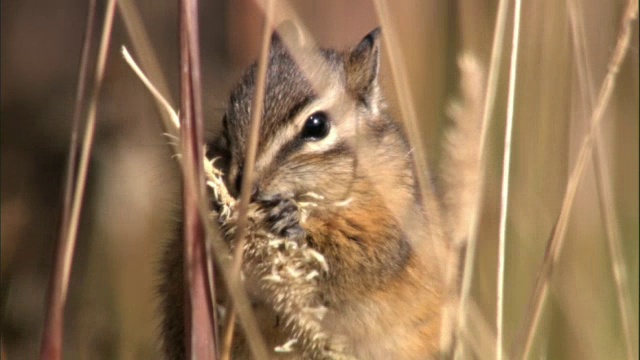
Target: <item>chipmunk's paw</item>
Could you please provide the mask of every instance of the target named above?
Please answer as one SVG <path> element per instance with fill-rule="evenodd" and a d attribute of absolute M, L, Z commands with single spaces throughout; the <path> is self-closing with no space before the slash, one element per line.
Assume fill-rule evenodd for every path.
<path fill-rule="evenodd" d="M 266 212 L 265 221 L 270 231 L 279 236 L 300 239 L 305 236 L 305 232 L 300 225 L 300 214 L 298 206 L 291 197 L 287 197 L 279 195 L 264 197 L 259 197 L 256 201 Z"/>

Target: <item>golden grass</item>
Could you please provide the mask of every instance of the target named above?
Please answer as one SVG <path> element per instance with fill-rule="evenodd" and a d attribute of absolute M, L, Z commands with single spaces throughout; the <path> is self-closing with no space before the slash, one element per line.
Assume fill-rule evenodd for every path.
<path fill-rule="evenodd" d="M 601 210 L 602 220 L 606 233 L 606 238 L 614 276 L 618 304 L 625 342 L 625 347 L 627 359 L 632 359 L 636 358 L 634 346 L 632 323 L 632 308 L 629 290 L 627 286 L 628 277 L 622 251 L 621 239 L 614 202 L 612 183 L 604 152 L 604 139 L 599 131 L 594 134 L 593 160 L 599 205 Z M 584 31 L 584 25 L 581 17 L 578 13 L 576 1 L 567 1 L 571 25 L 571 30 L 581 92 L 582 101 L 585 114 L 590 112 L 593 107 L 593 103 L 596 101 L 594 91 L 588 56 L 588 48 Z"/>
<path fill-rule="evenodd" d="M 485 101 L 483 106 L 482 125 L 478 155 L 481 166 L 486 166 L 486 139 L 495 104 L 502 53 L 504 35 L 507 17 L 507 0 L 501 0 L 499 3 L 491 49 L 490 63 L 486 88 Z M 469 228 L 463 266 L 457 317 L 456 335 L 461 336 L 467 321 L 467 310 L 476 253 L 478 226 L 483 198 L 482 191 L 485 179 L 485 171 L 481 171 L 477 180 L 477 197 L 471 219 L 469 219 Z M 464 347 L 458 346 L 455 350 L 454 357 L 457 358 L 464 355 Z"/>
<path fill-rule="evenodd" d="M 521 0 L 515 0 L 513 18 L 513 28 L 509 75 L 506 124 L 502 173 L 501 196 L 498 252 L 497 292 L 496 297 L 496 326 L 497 330 L 496 343 L 496 359 L 503 360 L 504 304 L 504 288 L 506 253 L 506 240 L 507 215 L 509 200 L 509 192 L 511 163 L 513 128 L 515 105 L 515 94 L 517 79 L 518 51 L 520 46 Z"/>
<path fill-rule="evenodd" d="M 558 261 L 564 241 L 571 210 L 578 186 L 582 177 L 586 162 L 591 156 L 594 138 L 609 102 L 616 80 L 620 65 L 625 57 L 630 43 L 632 22 L 637 18 L 638 2 L 632 0 L 628 2 L 621 24 L 621 27 L 617 43 L 609 62 L 607 74 L 600 89 L 590 122 L 590 130 L 584 139 L 575 164 L 570 176 L 560 212 L 552 235 L 548 243 L 544 261 L 538 275 L 538 280 L 533 293 L 522 335 L 514 347 L 516 356 L 520 358 L 527 358 L 532 349 L 534 337 L 536 332 L 549 290 L 549 284 L 552 272 Z M 628 356 L 633 356 L 632 344 L 627 344 L 628 348 L 627 352 Z M 625 337 L 629 329 L 625 323 Z"/>
<path fill-rule="evenodd" d="M 375 0 L 367 4 L 339 5 L 330 2 L 321 10 L 329 14 L 331 6 L 353 7 L 363 19 L 362 33 L 346 34 L 356 40 L 378 21 L 383 25 L 390 76 L 397 94 L 399 117 L 406 120 L 424 175 L 427 167 L 426 141 L 441 134 L 426 134 L 419 129 L 438 127 L 439 116 L 424 109 L 442 109 L 439 97 L 426 90 L 455 88 L 450 64 L 445 70 L 427 57 L 441 57 L 452 63 L 460 51 L 455 40 L 440 34 L 460 26 L 488 27 L 496 12 L 495 28 L 483 31 L 493 34 L 493 44 L 466 38 L 461 43 L 476 45 L 482 63 L 490 63 L 478 157 L 485 168 L 478 185 L 477 211 L 469 222 L 469 233 L 455 331 L 460 339 L 457 358 L 524 358 L 545 355 L 549 358 L 597 358 L 609 350 L 630 360 L 637 357 L 638 342 L 633 333 L 637 322 L 637 237 L 637 179 L 627 167 L 634 169 L 633 156 L 619 149 L 637 149 L 637 136 L 628 144 L 612 144 L 611 136 L 629 139 L 624 133 L 637 128 L 637 70 L 630 70 L 637 62 L 637 1 L 625 2 L 626 9 L 618 9 L 620 4 L 583 0 L 571 0 L 559 5 L 552 1 L 522 4 L 522 42 L 508 48 L 503 35 L 507 28 L 507 1 L 495 1 L 477 14 L 477 24 L 454 24 L 445 30 L 434 25 L 426 44 L 406 39 L 418 30 L 408 30 L 416 20 L 436 24 L 444 13 L 452 20 L 458 15 L 441 3 L 410 5 Z M 73 252 L 95 123 L 98 94 L 104 72 L 110 31 L 104 31 L 94 86 L 86 96 L 79 80 L 78 99 L 88 98 L 89 120 L 78 168 L 81 175 L 65 196 L 68 207 L 61 230 L 66 250 L 60 252 L 61 276 L 54 288 L 62 291 L 54 308 L 61 312 L 65 303 Z M 145 83 L 159 103 L 167 134 L 178 134 L 169 89 L 162 68 L 150 44 L 159 40 L 151 40 L 132 1 L 124 0 L 117 3 L 137 56 L 152 80 Z M 237 275 L 237 266 L 230 261 L 228 246 L 220 241 L 215 226 L 207 226 L 205 235 L 228 286 L 244 331 L 254 345 L 256 358 L 267 357 L 253 315 Z M 309 40 L 323 44 L 346 23 L 339 12 L 321 20 L 313 16 L 318 7 L 297 1 L 279 2 L 270 16 L 270 1 L 256 4 L 266 15 L 266 30 L 274 19 L 290 16 L 308 24 L 307 32 L 318 36 Z M 588 229 L 571 227 L 579 210 L 572 204 L 588 197 L 579 191 L 593 181 L 597 203 L 591 211 L 599 222 Z M 606 268 L 590 266 L 589 260 L 564 248 L 564 244 L 576 243 L 586 231 L 592 231 L 596 240 L 577 244 L 597 253 L 596 263 L 606 263 Z M 500 65 L 503 43 L 506 51 L 520 51 L 522 63 L 518 70 L 511 63 L 513 85 L 503 81 L 506 67 Z M 581 111 L 589 128 L 576 149 L 567 141 L 574 130 L 568 119 Z M 497 145 L 503 130 L 505 137 L 513 136 L 511 147 L 505 146 L 502 186 L 504 192 L 498 197 L 500 167 L 496 165 L 502 154 Z M 222 186 L 210 162 L 202 164 L 208 182 L 218 189 Z M 614 45 L 607 36 L 593 38 L 593 28 L 618 35 Z M 430 74 L 443 74 L 441 80 L 429 84 L 417 69 Z M 12 343 L 2 336 L 2 353 L 12 354 Z M 105 26 L 112 27 L 114 1 L 107 12 Z M 430 10 L 411 13 L 397 11 L 404 6 Z M 191 206 L 203 220 L 204 205 L 200 202 Z M 228 194 L 217 193 L 227 205 L 236 202 Z M 270 31 L 262 31 L 261 58 Z M 573 93 L 552 99 L 553 95 L 568 88 Z M 548 239 L 547 250 L 542 259 L 542 239 Z M 209 57 L 202 55 L 204 69 L 210 68 Z M 463 0 L 457 6 L 467 9 L 474 6 Z M 594 179 L 588 178 L 591 160 L 594 167 Z M 572 97 L 582 110 L 570 109 Z M 593 16 L 596 6 L 603 14 L 601 19 Z M 85 73 L 86 60 L 81 62 L 80 75 Z M 562 47 L 573 50 L 544 53 Z M 594 272 L 601 277 L 593 280 L 587 277 Z M 506 130 L 500 119 L 510 119 Z M 611 30 L 622 15 L 619 29 Z M 595 84 L 602 82 L 599 93 L 595 93 Z M 589 323 L 591 317 L 607 321 Z M 509 163 L 514 164 L 510 175 L 506 170 Z M 568 34 L 544 29 L 564 29 Z M 565 278 L 578 273 L 576 281 Z M 537 281 L 533 283 L 533 272 L 538 271 Z M 599 305 L 586 312 L 588 304 Z M 521 304 L 532 293 L 528 305 Z M 356 24 L 356 15 L 347 19 Z M 56 333 L 47 326 L 46 334 Z M 566 14 L 555 10 L 566 7 Z M 596 252 L 600 243 L 605 251 Z"/>

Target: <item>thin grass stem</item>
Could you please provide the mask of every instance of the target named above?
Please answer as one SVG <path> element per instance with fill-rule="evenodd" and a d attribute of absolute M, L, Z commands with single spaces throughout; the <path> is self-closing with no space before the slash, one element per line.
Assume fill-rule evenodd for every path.
<path fill-rule="evenodd" d="M 131 55 L 125 46 L 121 46 L 121 52 L 125 60 L 129 65 L 154 98 L 159 106 L 159 109 L 163 114 L 166 113 L 169 120 L 167 127 L 170 133 L 177 132 L 180 128 L 180 124 L 178 115 L 174 111 L 170 103 L 159 90 L 155 86 L 143 72 L 133 59 Z"/>
<path fill-rule="evenodd" d="M 508 0 L 500 0 L 496 17 L 496 22 L 493 39 L 489 72 L 486 87 L 485 103 L 483 109 L 482 126 L 479 149 L 480 167 L 485 169 L 486 159 L 486 140 L 494 109 L 499 78 L 507 16 L 508 4 Z M 468 240 L 465 256 L 460 293 L 460 298 L 457 331 L 457 335 L 466 326 L 467 308 L 467 304 L 470 294 L 476 250 L 478 227 L 483 200 L 483 192 L 479 190 L 475 204 L 476 208 L 472 215 L 471 221 L 469 225 Z M 463 353 L 464 351 L 462 342 L 459 342 L 454 354 L 454 358 L 464 357 Z M 478 189 L 483 189 L 484 183 L 485 171 L 480 171 Z"/>
<path fill-rule="evenodd" d="M 478 305 L 471 299 L 468 304 L 468 326 L 464 328 L 461 334 L 462 338 L 476 356 L 475 359 L 488 359 L 495 358 L 496 354 L 496 350 L 494 345 L 496 341 L 496 335 L 490 323 L 484 317 Z M 471 356 L 466 358 L 472 358 Z"/>
<path fill-rule="evenodd" d="M 635 353 L 631 322 L 631 300 L 628 292 L 626 268 L 622 253 L 621 240 L 618 227 L 616 222 L 617 216 L 614 205 L 611 182 L 603 149 L 603 140 L 601 134 L 597 131 L 595 138 L 593 159 L 597 192 L 603 222 L 606 232 L 608 248 L 612 266 L 612 271 L 616 288 L 616 296 L 619 308 L 627 360 L 636 359 Z M 582 22 L 580 18 L 575 0 L 569 0 L 567 4 L 570 20 L 577 65 L 582 98 L 585 110 L 585 114 L 589 112 L 595 99 L 593 88 L 593 81 L 589 69 L 587 44 Z"/>
<path fill-rule="evenodd" d="M 202 114 L 198 30 L 198 0 L 181 0 L 179 13 L 180 19 L 181 107 L 182 111 L 181 132 L 183 154 L 184 242 L 186 298 L 185 305 L 185 326 L 187 357 L 198 359 L 217 359 L 216 319 L 213 304 L 215 297 L 211 286 L 213 273 L 207 258 L 204 223 L 201 208 L 202 199 L 206 198 L 204 183 L 204 143 L 204 126 Z"/>
<path fill-rule="evenodd" d="M 230 311 L 227 315 L 225 322 L 220 360 L 227 360 L 231 359 L 231 348 L 233 340 L 233 335 L 235 328 L 235 324 L 237 316 L 235 308 L 231 303 Z"/>
<path fill-rule="evenodd" d="M 521 0 L 515 0 L 512 42 L 509 76 L 505 138 L 504 149 L 500 213 L 499 232 L 498 257 L 496 320 L 496 327 L 497 331 L 496 342 L 496 359 L 503 360 L 504 316 L 504 290 L 506 255 L 506 233 L 509 198 L 509 183 L 511 159 L 513 126 L 515 102 L 515 95 L 517 72 L 520 28 Z"/>
<path fill-rule="evenodd" d="M 258 61 L 258 68 L 256 84 L 256 90 L 251 109 L 251 126 L 249 132 L 246 151 L 246 156 L 243 167 L 242 184 L 240 191 L 240 199 L 238 205 L 238 217 L 237 228 L 235 236 L 235 245 L 234 258 L 231 277 L 240 277 L 245 237 L 245 231 L 247 223 L 248 206 L 253 185 L 254 171 L 255 164 L 259 139 L 259 133 L 264 104 L 266 85 L 266 79 L 271 35 L 272 31 L 274 14 L 274 6 L 272 0 L 267 0 L 264 9 L 264 22 L 260 53 Z M 229 356 L 235 325 L 235 321 L 229 321 L 225 330 L 224 338 L 223 359 Z M 228 315 L 231 320 L 235 319 L 236 315 L 236 307 L 232 304 Z"/>
<path fill-rule="evenodd" d="M 156 100 L 161 99 L 167 104 L 173 104 L 174 102 L 171 98 L 169 88 L 156 53 L 154 50 L 144 25 L 143 21 L 135 4 L 132 0 L 118 0 L 118 8 L 131 41 L 134 49 L 138 54 L 142 64 L 149 76 L 157 86 L 156 91 L 163 96 L 153 96 Z M 159 109 L 159 113 L 161 117 L 164 132 L 173 136 L 177 137 L 179 128 L 178 119 L 173 119 L 170 114 L 172 114 L 164 109 Z M 175 154 L 179 153 L 179 144 L 172 143 L 173 149 Z"/>
<path fill-rule="evenodd" d="M 556 225 L 548 242 L 542 265 L 539 271 L 535 288 L 532 294 L 524 323 L 513 347 L 514 358 L 527 358 L 533 346 L 533 342 L 549 290 L 549 282 L 563 246 L 569 217 L 575 195 L 585 167 L 586 162 L 591 156 L 594 138 L 607 107 L 612 94 L 620 67 L 628 51 L 632 33 L 632 25 L 638 14 L 638 1 L 630 0 L 627 4 L 623 17 L 617 41 L 609 61 L 607 74 L 600 88 L 593 112 L 590 121 L 590 128 L 583 141 L 574 167 L 571 173 Z"/>
<path fill-rule="evenodd" d="M 47 311 L 41 347 L 41 359 L 61 359 L 64 313 L 64 295 L 60 293 L 63 289 L 58 285 L 65 282 L 58 277 L 63 276 L 63 271 L 58 271 L 59 263 L 65 263 L 62 244 L 67 235 L 71 211 L 73 188 L 76 181 L 75 177 L 77 169 L 77 160 L 79 149 L 78 141 L 82 117 L 82 112 L 88 84 L 89 58 L 93 36 L 93 32 L 96 15 L 96 0 L 89 1 L 86 25 L 82 48 L 72 124 L 71 138 L 65 173 L 62 212 L 61 217 L 56 261 L 51 276 Z"/>
<path fill-rule="evenodd" d="M 244 241 L 244 231 L 246 227 L 248 204 L 250 199 L 253 183 L 255 164 L 259 139 L 259 131 L 263 112 L 269 51 L 273 19 L 273 0 L 268 0 L 265 9 L 265 17 L 258 66 L 256 85 L 256 91 L 251 108 L 251 125 L 248 137 L 246 152 L 246 157 L 244 161 L 242 185 L 240 191 L 240 198 L 238 206 L 238 217 L 237 228 L 235 237 L 236 245 L 234 260 L 234 271 L 239 275 L 242 262 L 242 252 Z"/>
<path fill-rule="evenodd" d="M 102 83 L 111 35 L 115 6 L 115 0 L 109 0 L 106 7 L 98 53 L 96 61 L 94 80 L 88 100 L 88 110 L 79 161 L 77 168 L 77 174 L 66 174 L 75 180 L 67 179 L 65 184 L 73 186 L 73 195 L 71 199 L 69 213 L 63 215 L 63 220 L 69 222 L 61 225 L 61 238 L 57 245 L 56 256 L 50 288 L 50 295 L 47 315 L 40 354 L 42 359 L 61 359 L 65 308 L 68 292 L 72 263 L 77 237 L 80 213 L 82 206 L 95 129 L 97 102 Z M 90 46 L 90 40 L 85 39 L 85 46 Z M 68 164 L 68 169 L 73 170 L 74 164 Z M 77 109 L 81 109 L 81 104 L 76 103 Z M 90 6 L 91 13 L 96 9 Z M 69 159 L 73 159 L 74 155 L 70 154 Z M 65 203 L 69 196 L 65 194 Z M 76 152 L 73 147 L 69 152 Z M 82 98 L 79 93 L 77 100 Z M 79 90 L 85 85 L 79 85 Z M 88 29 L 87 36 L 91 35 Z M 81 74 L 81 78 L 86 77 Z"/>

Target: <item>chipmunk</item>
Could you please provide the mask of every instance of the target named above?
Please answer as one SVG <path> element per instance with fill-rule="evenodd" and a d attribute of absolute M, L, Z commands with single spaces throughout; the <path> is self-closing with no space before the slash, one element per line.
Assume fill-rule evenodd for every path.
<path fill-rule="evenodd" d="M 304 72 L 277 32 L 271 38 L 264 105 L 254 177 L 252 201 L 269 213 L 265 227 L 280 236 L 300 239 L 324 257 L 329 270 L 319 283 L 327 311 L 322 320 L 322 329 L 342 344 L 345 353 L 357 359 L 429 359 L 441 356 L 441 310 L 445 301 L 446 286 L 440 256 L 447 251 L 450 232 L 444 219 L 443 204 L 431 182 L 423 193 L 418 183 L 412 150 L 402 127 L 390 114 L 379 85 L 381 30 L 377 28 L 364 37 L 361 42 L 349 51 L 318 50 L 324 63 L 314 63 Z M 241 186 L 252 102 L 256 89 L 257 67 L 254 63 L 231 94 L 230 102 L 223 121 L 224 129 L 215 146 L 222 160 L 226 183 L 237 194 Z M 162 287 L 164 347 L 169 358 L 184 358 L 182 251 L 180 240 L 176 240 L 168 247 L 164 260 L 164 274 Z M 313 198 L 314 206 L 307 208 L 301 217 L 297 203 L 307 200 Z M 271 321 L 261 322 L 267 327 L 277 327 L 277 313 Z M 243 359 L 249 352 L 237 350 L 234 357 Z M 287 334 L 273 336 L 275 342 L 287 339 Z M 296 47 L 305 50 L 301 39 Z M 320 79 L 321 85 L 313 84 L 313 79 Z"/>

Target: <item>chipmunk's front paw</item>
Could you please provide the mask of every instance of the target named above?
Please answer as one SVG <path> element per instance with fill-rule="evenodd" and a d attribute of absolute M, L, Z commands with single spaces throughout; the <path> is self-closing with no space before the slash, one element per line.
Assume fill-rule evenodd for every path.
<path fill-rule="evenodd" d="M 275 195 L 266 197 L 259 197 L 256 201 L 266 212 L 265 220 L 271 232 L 279 236 L 299 239 L 304 237 L 305 232 L 300 225 L 300 215 L 298 207 L 291 197 L 285 197 L 281 195 Z"/>

